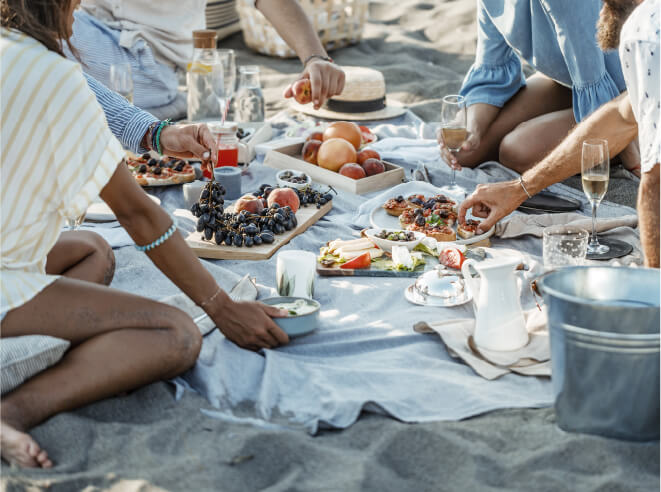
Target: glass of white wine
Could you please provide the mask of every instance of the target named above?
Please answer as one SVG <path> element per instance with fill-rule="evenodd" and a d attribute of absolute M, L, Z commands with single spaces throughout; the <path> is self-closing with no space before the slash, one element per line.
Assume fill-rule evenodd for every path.
<path fill-rule="evenodd" d="M 84 213 L 78 216 L 66 216 L 65 221 L 67 226 L 70 231 L 75 231 L 80 228 L 80 227 L 84 221 L 86 216 L 86 211 Z"/>
<path fill-rule="evenodd" d="M 587 251 L 587 255 L 599 255 L 609 252 L 609 246 L 599 243 L 596 232 L 596 226 L 597 208 L 605 195 L 608 187 L 610 168 L 608 141 L 601 139 L 588 139 L 583 142 L 582 153 L 582 184 L 584 192 L 591 204 L 592 208 L 592 233 L 588 244 Z"/>
<path fill-rule="evenodd" d="M 441 120 L 441 135 L 444 143 L 452 153 L 456 154 L 460 149 L 467 138 L 467 121 L 466 106 L 464 97 L 460 95 L 447 95 L 442 99 Z M 451 180 L 449 186 L 442 188 L 449 193 L 465 193 L 465 190 L 456 183 L 456 170 L 452 168 Z"/>
<path fill-rule="evenodd" d="M 110 64 L 110 89 L 126 98 L 129 102 L 133 104 L 133 94 L 134 88 L 132 76 L 131 65 L 128 63 Z"/>

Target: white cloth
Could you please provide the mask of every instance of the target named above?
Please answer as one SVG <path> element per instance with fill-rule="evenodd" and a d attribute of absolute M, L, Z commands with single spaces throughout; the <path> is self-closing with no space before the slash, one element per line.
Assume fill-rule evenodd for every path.
<path fill-rule="evenodd" d="M 83 0 L 81 4 L 82 9 L 103 22 L 110 27 L 121 31 L 120 45 L 129 50 L 139 39 L 144 39 L 151 47 L 156 58 L 160 62 L 171 66 L 175 65 L 184 68 L 191 59 L 193 54 L 192 31 L 205 28 L 205 10 L 206 0 Z"/>
<path fill-rule="evenodd" d="M 0 315 L 23 304 L 59 277 L 45 274 L 46 256 L 57 240 L 65 218 L 80 216 L 109 180 L 124 155 L 123 147 L 110 132 L 103 112 L 86 82 L 79 65 L 48 50 L 39 42 L 21 33 L 2 29 L 0 56 L 2 79 L 0 90 L 2 95 L 0 135 L 2 143 L 0 152 L 2 193 L 0 216 L 1 298 Z"/>
<path fill-rule="evenodd" d="M 624 75 L 632 108 L 638 125 L 642 172 L 648 172 L 661 161 L 661 122 L 660 111 L 661 105 L 660 68 L 661 50 L 660 41 L 661 7 L 659 0 L 645 0 L 633 12 L 623 27 L 621 34 L 619 51 Z"/>

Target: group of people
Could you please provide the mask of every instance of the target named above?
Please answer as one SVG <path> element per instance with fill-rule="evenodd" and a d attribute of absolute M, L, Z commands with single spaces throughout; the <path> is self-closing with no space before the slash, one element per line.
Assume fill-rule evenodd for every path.
<path fill-rule="evenodd" d="M 66 217 L 80 216 L 98 195 L 108 204 L 141 251 L 212 319 L 228 339 L 247 349 L 273 348 L 289 341 L 271 318 L 287 314 L 263 304 L 233 302 L 192 253 L 166 213 L 145 195 L 123 164 L 125 147 L 139 154 L 159 147 L 163 154 L 209 160 L 216 145 L 206 125 L 170 126 L 165 118 L 181 113 L 176 77 L 192 54 L 191 31 L 203 27 L 205 0 L 39 0 L 1 0 L 2 179 L 1 242 L 2 265 L 1 308 L 2 338 L 41 333 L 68 340 L 72 345 L 61 361 L 2 397 L 0 441 L 3 459 L 24 466 L 52 467 L 47 454 L 26 432 L 50 416 L 183 372 L 194 364 L 201 346 L 200 333 L 190 317 L 173 307 L 109 288 L 115 267 L 112 250 L 99 236 L 84 232 L 61 232 Z M 493 158 L 522 173 L 522 180 L 479 187 L 462 206 L 462 215 L 470 206 L 486 228 L 515 209 L 526 196 L 580 171 L 578 144 L 589 135 L 605 137 L 628 169 L 641 174 L 640 223 L 646 263 L 658 266 L 659 72 L 659 0 L 647 0 L 637 8 L 623 31 L 619 55 L 598 49 L 595 35 L 601 0 L 503 0 L 478 3 L 478 54 L 461 90 L 467 101 L 469 138 L 456 157 L 441 143 L 441 151 L 449 165 L 471 167 Z M 256 5 L 303 61 L 302 77 L 310 77 L 315 108 L 343 90 L 344 74 L 328 56 L 297 0 L 256 0 Z M 598 34 L 603 47 L 613 49 L 623 21 L 640 0 L 606 0 Z M 109 64 L 124 60 L 134 66 L 135 106 L 107 88 Z M 522 71 L 522 58 L 538 70 L 526 81 Z"/>

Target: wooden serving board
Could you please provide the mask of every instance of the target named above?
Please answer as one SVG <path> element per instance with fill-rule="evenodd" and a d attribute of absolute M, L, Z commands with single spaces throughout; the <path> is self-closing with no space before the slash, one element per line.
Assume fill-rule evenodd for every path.
<path fill-rule="evenodd" d="M 363 194 L 388 188 L 403 182 L 405 178 L 405 173 L 403 168 L 394 164 L 384 161 L 386 172 L 356 180 L 309 163 L 301 159 L 303 141 L 270 150 L 266 155 L 264 164 L 277 169 L 290 169 L 306 173 L 313 181 L 356 194 Z"/>
<path fill-rule="evenodd" d="M 271 244 L 265 244 L 249 247 L 239 247 L 223 245 L 217 245 L 212 241 L 201 240 L 202 234 L 196 231 L 192 232 L 186 237 L 186 241 L 196 255 L 201 258 L 236 260 L 267 260 L 281 247 L 286 244 L 294 237 L 304 232 L 332 209 L 332 201 L 325 204 L 319 209 L 314 206 L 302 207 L 297 211 L 296 216 L 298 223 L 297 227 L 282 234 L 275 235 L 275 241 Z M 187 210 L 180 209 L 175 212 L 175 216 L 189 218 L 196 223 L 197 219 Z"/>

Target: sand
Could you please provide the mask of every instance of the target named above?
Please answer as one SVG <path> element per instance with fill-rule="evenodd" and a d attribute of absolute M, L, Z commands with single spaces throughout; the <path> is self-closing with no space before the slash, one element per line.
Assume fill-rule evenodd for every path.
<path fill-rule="evenodd" d="M 325 431 L 314 437 L 295 431 L 266 431 L 253 427 L 227 423 L 204 416 L 198 408 L 210 408 L 204 399 L 190 392 L 176 403 L 171 385 L 159 382 L 127 395 L 103 401 L 50 419 L 32 432 L 58 465 L 51 471 L 25 470 L 2 466 L 2 490 L 97 491 L 251 491 L 255 490 L 340 491 L 461 491 L 659 490 L 659 444 L 641 444 L 563 432 L 556 427 L 553 409 L 500 411 L 459 422 L 406 424 L 378 415 L 363 415 L 355 425 L 342 431 Z M 444 2 L 401 0 L 394 2 L 370 2 L 370 18 L 363 43 L 331 54 L 340 64 L 367 65 L 383 70 L 390 93 L 410 106 L 413 111 L 427 121 L 437 121 L 441 95 L 457 90 L 473 56 L 475 39 L 474 0 Z M 259 63 L 262 67 L 269 116 L 286 107 L 279 95 L 299 70 L 297 61 L 272 59 L 250 53 L 239 34 L 225 44 L 238 50 L 238 64 Z M 617 184 L 619 202 L 630 205 L 636 189 L 630 186 L 625 193 Z"/>

